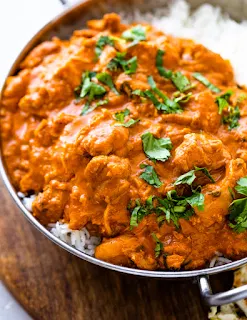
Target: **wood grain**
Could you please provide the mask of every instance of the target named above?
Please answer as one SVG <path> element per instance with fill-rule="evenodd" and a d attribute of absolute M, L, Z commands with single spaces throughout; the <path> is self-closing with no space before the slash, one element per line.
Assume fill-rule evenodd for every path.
<path fill-rule="evenodd" d="M 76 320 L 111 320 L 115 319 L 122 320 L 163 320 L 167 319 L 172 320 L 200 320 L 207 319 L 206 314 L 207 310 L 202 306 L 197 285 L 190 281 L 176 282 L 142 278 L 121 274 L 92 265 L 73 256 L 52 243 L 27 222 L 13 202 L 0 180 L 0 200 L 1 206 L 0 231 L 0 276 L 13 294 L 31 315 L 34 319 L 65 320 L 69 319 Z M 218 281 L 218 290 L 222 287 L 222 281 Z"/>

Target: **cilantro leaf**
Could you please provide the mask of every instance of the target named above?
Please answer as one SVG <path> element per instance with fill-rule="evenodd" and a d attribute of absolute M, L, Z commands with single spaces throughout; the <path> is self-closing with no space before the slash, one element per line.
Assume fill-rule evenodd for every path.
<path fill-rule="evenodd" d="M 95 73 L 86 71 L 82 76 L 81 84 L 75 89 L 75 94 L 77 98 L 77 99 L 81 99 L 87 97 L 87 100 L 82 110 L 81 115 L 88 113 L 89 108 L 92 101 L 92 100 L 100 98 L 104 96 L 106 92 L 106 89 L 102 86 L 90 80 L 95 76 Z M 96 105 L 96 107 L 100 104 Z"/>
<path fill-rule="evenodd" d="M 146 39 L 146 29 L 144 26 L 140 25 L 137 25 L 132 28 L 127 30 L 122 33 L 121 38 L 126 39 L 124 40 L 132 41 L 132 43 L 128 47 L 133 46 L 137 44 L 141 41 L 145 41 Z"/>
<path fill-rule="evenodd" d="M 144 180 L 149 184 L 155 187 L 155 188 L 159 188 L 162 184 L 162 183 L 159 178 L 153 166 L 143 164 L 143 165 L 139 166 L 143 169 L 145 169 L 145 171 L 140 175 L 140 179 L 141 178 Z"/>
<path fill-rule="evenodd" d="M 216 98 L 215 102 L 217 103 L 219 110 L 219 114 L 222 114 L 223 109 L 229 106 L 229 99 L 233 93 L 233 91 L 231 90 L 226 91 L 224 94 L 223 94 Z"/>
<path fill-rule="evenodd" d="M 175 181 L 174 185 L 187 184 L 191 186 L 194 181 L 196 178 L 195 172 L 199 172 L 200 171 L 204 173 L 213 183 L 215 182 L 213 178 L 210 174 L 208 170 L 205 168 L 203 168 L 195 167 L 195 169 L 188 172 L 182 175 Z"/>
<path fill-rule="evenodd" d="M 243 199 L 238 199 L 233 201 L 230 206 L 229 209 L 229 214 L 230 212 L 229 218 L 230 222 L 229 225 L 235 232 L 240 233 L 246 230 L 247 228 L 247 198 L 241 198 Z"/>
<path fill-rule="evenodd" d="M 109 103 L 109 100 L 107 99 L 103 99 L 105 100 L 101 100 L 97 101 L 91 108 L 88 102 L 85 104 L 80 114 L 81 115 L 85 115 L 89 113 L 90 112 L 91 112 L 99 106 L 101 106 Z"/>
<path fill-rule="evenodd" d="M 204 195 L 202 193 L 198 192 L 194 192 L 190 197 L 186 197 L 186 199 L 185 199 L 187 203 L 191 205 L 192 208 L 196 207 L 199 209 L 197 210 L 203 211 L 204 209 Z"/>
<path fill-rule="evenodd" d="M 180 92 L 183 92 L 191 88 L 191 84 L 187 77 L 185 76 L 180 72 L 174 72 L 176 73 L 172 73 L 171 79 L 173 83 Z"/>
<path fill-rule="evenodd" d="M 135 201 L 136 206 L 131 210 L 130 227 L 130 230 L 137 226 L 144 217 L 152 213 L 154 208 L 153 205 L 153 196 L 151 196 L 145 201 L 147 202 L 143 205 L 141 205 L 139 200 L 138 199 Z"/>
<path fill-rule="evenodd" d="M 170 99 L 158 89 L 154 80 L 152 76 L 148 76 L 148 82 L 153 92 L 160 97 L 163 101 L 164 102 L 160 102 L 150 90 L 147 90 L 144 92 L 147 97 L 152 101 L 154 105 L 157 109 L 162 111 L 165 113 L 180 113 L 183 111 L 182 110 L 179 104 L 175 101 Z"/>
<path fill-rule="evenodd" d="M 244 231 L 247 229 L 247 175 L 237 181 L 237 185 L 235 189 L 238 193 L 243 195 L 246 196 L 245 198 L 238 199 L 233 201 L 230 206 L 229 209 L 229 218 L 230 222 L 229 225 L 235 232 L 239 233 Z M 232 189 L 230 193 L 234 196 Z"/>
<path fill-rule="evenodd" d="M 156 242 L 155 251 L 155 258 L 158 258 L 160 255 L 163 249 L 163 244 L 157 237 L 155 233 L 152 233 L 152 236 L 155 242 Z"/>
<path fill-rule="evenodd" d="M 115 94 L 119 95 L 118 91 L 117 90 L 114 85 L 111 75 L 105 72 L 101 72 L 103 73 L 98 73 L 96 76 L 97 79 L 101 82 L 108 86 Z"/>
<path fill-rule="evenodd" d="M 115 126 L 122 126 L 127 128 L 132 126 L 139 122 L 141 120 L 139 119 L 134 120 L 136 119 L 130 119 L 130 120 L 124 123 L 118 124 Z"/>
<path fill-rule="evenodd" d="M 114 58 L 108 63 L 107 68 L 112 71 L 116 71 L 121 68 L 122 69 L 123 69 L 126 74 L 132 74 L 136 72 L 137 66 L 137 57 L 135 56 L 129 59 L 130 60 L 125 60 L 126 52 L 120 53 L 121 52 L 117 52 L 116 57 Z"/>
<path fill-rule="evenodd" d="M 165 53 L 165 51 L 158 49 L 156 57 L 156 66 L 160 75 L 166 78 L 170 79 L 172 75 L 172 71 L 170 70 L 165 69 L 163 66 L 163 57 Z"/>
<path fill-rule="evenodd" d="M 141 120 L 137 119 L 136 120 L 132 119 L 128 120 L 130 121 L 124 122 L 126 115 L 127 117 L 130 113 L 130 110 L 128 109 L 126 109 L 120 112 L 115 113 L 115 119 L 119 122 L 121 123 L 115 125 L 118 126 L 123 126 L 127 128 L 132 126 Z"/>
<path fill-rule="evenodd" d="M 154 137 L 152 133 L 148 132 L 147 132 L 141 136 L 143 147 L 143 149 L 145 153 L 149 159 L 154 160 L 165 161 L 171 156 L 170 151 L 172 148 L 172 144 L 170 138 L 162 138 L 158 139 Z"/>
<path fill-rule="evenodd" d="M 222 122 L 225 124 L 228 124 L 228 130 L 231 130 L 238 127 L 239 126 L 240 112 L 239 108 L 237 105 L 235 108 L 233 107 L 228 108 L 228 115 L 227 115 L 222 118 Z"/>
<path fill-rule="evenodd" d="M 205 86 L 209 88 L 212 92 L 217 93 L 221 92 L 221 90 L 217 87 L 208 81 L 208 79 L 206 79 L 201 73 L 195 72 L 197 73 L 193 73 L 193 77 L 199 81 Z"/>
<path fill-rule="evenodd" d="M 173 101 L 177 103 L 187 103 L 190 99 L 192 97 L 192 93 L 190 92 L 186 94 L 182 93 L 179 94 L 178 96 L 177 94 Z"/>
<path fill-rule="evenodd" d="M 122 111 L 115 113 L 115 119 L 120 122 L 123 123 L 126 116 L 128 116 L 130 114 L 130 110 L 126 108 L 127 109 L 125 109 Z"/>
<path fill-rule="evenodd" d="M 97 42 L 96 45 L 95 49 L 95 53 L 97 58 L 98 59 L 101 54 L 103 50 L 106 45 L 114 46 L 114 40 L 107 36 L 100 36 L 100 37 Z"/>
<path fill-rule="evenodd" d="M 235 188 L 236 191 L 240 194 L 247 196 L 247 176 L 245 177 L 244 177 L 238 180 L 237 182 L 237 186 Z"/>

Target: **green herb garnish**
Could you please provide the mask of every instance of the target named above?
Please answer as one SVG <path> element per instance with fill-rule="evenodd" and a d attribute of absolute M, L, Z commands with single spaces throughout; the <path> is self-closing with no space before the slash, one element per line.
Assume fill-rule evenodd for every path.
<path fill-rule="evenodd" d="M 219 114 L 222 114 L 223 109 L 229 106 L 229 100 L 233 93 L 233 91 L 231 90 L 226 91 L 224 94 L 223 94 L 216 98 L 215 102 L 217 103 L 219 111 Z"/>
<path fill-rule="evenodd" d="M 160 75 L 164 77 L 164 78 L 171 79 L 171 80 L 176 87 L 180 92 L 183 92 L 192 88 L 192 86 L 190 82 L 186 76 L 185 76 L 180 72 L 174 72 L 174 73 L 170 70 L 164 68 L 163 65 L 163 57 L 165 53 L 165 51 L 159 49 L 157 52 L 156 59 L 156 66 Z"/>
<path fill-rule="evenodd" d="M 172 148 L 172 144 L 170 138 L 161 138 L 159 139 L 154 137 L 152 133 L 148 132 L 147 132 L 141 136 L 143 147 L 143 149 L 148 158 L 152 160 L 166 161 L 171 156 L 170 151 Z"/>
<path fill-rule="evenodd" d="M 159 188 L 162 184 L 162 183 L 159 178 L 153 166 L 148 165 L 144 164 L 143 163 L 140 167 L 146 170 L 140 175 L 140 179 L 141 178 L 147 182 L 149 184 L 155 187 L 155 188 Z"/>
<path fill-rule="evenodd" d="M 175 95 L 174 93 L 174 97 L 175 97 L 173 100 L 174 102 L 179 103 L 187 103 L 190 99 L 192 97 L 192 93 L 190 92 L 186 94 L 178 92 L 179 93 Z"/>
<path fill-rule="evenodd" d="M 137 66 L 137 57 L 135 56 L 129 59 L 130 60 L 125 60 L 126 52 L 120 53 L 121 52 L 117 52 L 116 57 L 114 58 L 108 63 L 107 68 L 112 71 L 116 71 L 119 69 L 123 69 L 126 74 L 132 74 L 136 72 Z"/>
<path fill-rule="evenodd" d="M 101 82 L 109 87 L 115 94 L 119 95 L 118 91 L 117 90 L 114 85 L 111 75 L 105 72 L 101 73 L 98 73 L 96 76 L 97 79 Z"/>
<path fill-rule="evenodd" d="M 236 191 L 240 194 L 247 196 L 247 176 L 245 177 L 244 177 L 238 180 L 237 182 L 237 186 L 235 188 Z"/>
<path fill-rule="evenodd" d="M 163 244 L 157 237 L 155 233 L 152 233 L 152 236 L 155 242 L 156 242 L 155 251 L 155 258 L 158 258 L 160 255 L 163 249 Z"/>
<path fill-rule="evenodd" d="M 129 109 L 125 109 L 125 110 L 115 113 L 115 119 L 119 122 L 121 122 L 115 125 L 118 126 L 123 126 L 127 128 L 127 127 L 131 127 L 132 126 L 141 120 L 137 119 L 136 120 L 132 119 L 128 120 L 130 121 L 124 122 L 126 115 L 127 117 L 130 113 L 130 110 Z"/>
<path fill-rule="evenodd" d="M 194 181 L 196 178 L 196 177 L 195 173 L 200 171 L 207 177 L 211 180 L 211 182 L 215 183 L 214 179 L 213 178 L 210 174 L 208 170 L 205 168 L 203 168 L 195 167 L 195 169 L 188 172 L 182 175 L 175 181 L 174 185 L 187 184 L 191 186 Z"/>
<path fill-rule="evenodd" d="M 125 117 L 129 115 L 130 114 L 130 110 L 126 108 L 127 109 L 125 109 L 122 111 L 115 113 L 115 118 L 118 122 L 123 123 L 124 123 Z"/>
<path fill-rule="evenodd" d="M 228 109 L 228 114 L 229 115 L 223 116 L 222 121 L 224 124 L 228 124 L 228 129 L 231 130 L 238 127 L 239 126 L 240 112 L 239 108 L 238 106 L 234 107 L 231 107 L 231 105 Z"/>
<path fill-rule="evenodd" d="M 217 93 L 221 92 L 221 90 L 217 87 L 208 81 L 208 79 L 206 79 L 201 73 L 195 72 L 197 73 L 193 73 L 193 77 L 199 81 L 205 86 L 211 90 L 212 92 Z"/>
<path fill-rule="evenodd" d="M 139 122 L 141 120 L 139 119 L 134 120 L 136 119 L 130 119 L 130 120 L 124 123 L 120 123 L 115 125 L 118 126 L 122 126 L 127 128 L 132 126 Z"/>
<path fill-rule="evenodd" d="M 133 46 L 137 44 L 141 41 L 145 41 L 146 39 L 146 29 L 144 26 L 140 25 L 137 25 L 132 28 L 127 30 L 122 33 L 121 38 L 122 38 L 128 41 L 132 41 L 132 43 L 128 47 Z"/>
<path fill-rule="evenodd" d="M 245 196 L 245 198 L 238 199 L 233 201 L 230 206 L 229 209 L 229 218 L 230 222 L 229 225 L 235 232 L 240 233 L 246 230 L 247 228 L 247 176 L 245 176 L 237 181 L 237 185 L 235 189 L 238 193 Z M 233 191 L 231 191 L 231 195 L 235 196 L 234 195 Z"/>
<path fill-rule="evenodd" d="M 147 202 L 143 205 L 141 205 L 140 200 L 137 199 L 135 202 L 135 206 L 131 211 L 130 226 L 130 230 L 134 229 L 132 228 L 137 226 L 143 218 L 147 215 L 152 213 L 153 207 L 153 196 L 151 196 L 145 201 Z"/>
<path fill-rule="evenodd" d="M 188 90 L 191 89 L 192 86 L 190 82 L 186 76 L 185 76 L 180 72 L 174 72 L 176 73 L 172 73 L 171 79 L 173 83 L 180 92 L 183 92 Z"/>
<path fill-rule="evenodd" d="M 94 110 L 98 107 L 109 103 L 109 100 L 107 99 L 103 99 L 105 100 L 100 100 L 96 102 L 93 106 L 90 107 L 89 103 L 87 102 L 84 106 L 80 114 L 81 115 L 85 115 Z"/>
<path fill-rule="evenodd" d="M 154 80 L 152 76 L 148 76 L 148 82 L 152 90 L 153 91 L 147 90 L 144 92 L 146 96 L 147 97 L 152 101 L 155 107 L 159 110 L 164 112 L 165 113 L 180 113 L 183 111 L 182 110 L 179 104 L 174 100 L 169 99 L 169 98 L 158 89 Z M 157 99 L 153 93 L 153 92 L 160 98 L 162 99 L 162 102 L 161 102 Z"/>
<path fill-rule="evenodd" d="M 172 75 L 172 71 L 170 70 L 165 69 L 163 66 L 163 57 L 165 53 L 165 51 L 158 49 L 156 57 L 156 66 L 160 75 L 166 78 L 170 79 Z"/>
<path fill-rule="evenodd" d="M 148 198 L 145 204 L 141 204 L 139 200 L 136 200 L 136 205 L 131 211 L 130 228 L 131 230 L 139 224 L 144 217 L 150 214 L 156 214 L 158 223 L 162 223 L 165 219 L 169 223 L 172 221 L 177 228 L 179 228 L 179 219 L 183 218 L 188 220 L 194 213 L 193 207 L 203 208 L 203 203 L 204 199 L 203 195 L 200 196 L 198 192 L 188 197 L 181 196 L 183 197 L 178 196 L 176 190 L 170 190 L 163 199 L 162 198 L 151 196 Z M 154 199 L 156 203 L 154 205 Z"/>
<path fill-rule="evenodd" d="M 106 45 L 114 46 L 114 42 L 113 39 L 107 36 L 100 36 L 100 37 L 97 42 L 96 45 L 95 49 L 95 53 L 97 58 L 98 59 L 101 54 L 103 50 Z"/>
<path fill-rule="evenodd" d="M 90 72 L 86 71 L 82 76 L 81 84 L 74 90 L 77 99 L 87 98 L 87 100 L 81 113 L 81 115 L 82 115 L 86 114 L 90 107 L 90 103 L 95 99 L 99 99 L 105 95 L 106 91 L 104 87 L 92 81 L 91 81 L 94 76 L 95 78 L 95 74 L 94 72 Z M 97 106 L 96 107 L 99 105 L 100 101 L 99 101 Z"/>

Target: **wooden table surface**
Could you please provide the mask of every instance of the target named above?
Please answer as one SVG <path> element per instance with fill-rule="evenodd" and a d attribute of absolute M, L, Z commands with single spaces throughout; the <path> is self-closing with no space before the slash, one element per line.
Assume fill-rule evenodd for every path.
<path fill-rule="evenodd" d="M 207 319 L 207 309 L 202 306 L 197 285 L 189 281 L 168 281 L 142 278 L 121 274 L 92 265 L 73 256 L 49 241 L 26 220 L 13 202 L 5 188 L 0 180 L 0 202 L 1 206 L 0 231 L 0 277 L 17 299 L 31 315 L 34 319 L 81 320 L 139 320 L 163 320 L 167 319 L 190 320 L 200 320 Z M 220 290 L 230 277 L 226 274 L 215 279 Z"/>

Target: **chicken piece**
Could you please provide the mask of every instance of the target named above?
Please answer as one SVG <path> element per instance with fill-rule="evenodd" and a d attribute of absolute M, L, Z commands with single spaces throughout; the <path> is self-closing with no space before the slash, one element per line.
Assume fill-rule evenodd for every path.
<path fill-rule="evenodd" d="M 41 145 L 45 147 L 50 146 L 54 141 L 60 137 L 62 131 L 66 125 L 72 121 L 73 121 L 74 117 L 75 116 L 68 115 L 61 113 L 57 118 L 52 121 L 48 122 L 48 120 L 44 119 L 42 120 L 37 128 L 34 132 L 35 137 L 40 144 Z"/>
<path fill-rule="evenodd" d="M 80 154 L 87 153 L 92 156 L 107 155 L 111 153 L 121 156 L 125 155 L 127 151 L 127 144 L 129 137 L 129 131 L 127 128 L 115 126 L 111 126 L 110 124 L 106 124 L 97 127 L 93 129 L 84 137 L 79 136 L 77 140 L 78 145 L 77 150 Z"/>
<path fill-rule="evenodd" d="M 88 27 L 95 30 L 100 31 L 106 30 L 107 29 L 112 32 L 117 32 L 121 30 L 121 21 L 120 16 L 114 13 L 109 13 L 111 14 L 105 14 L 102 20 L 89 20 L 87 23 Z"/>
<path fill-rule="evenodd" d="M 10 111 L 14 111 L 17 109 L 20 99 L 25 95 L 30 79 L 30 71 L 28 70 L 22 70 L 17 76 L 8 78 L 6 83 L 6 87 L 3 93 L 3 96 L 1 102 L 4 107 L 8 110 Z"/>
<path fill-rule="evenodd" d="M 32 206 L 33 210 L 33 215 L 43 224 L 53 223 L 58 221 L 61 217 L 63 213 L 66 203 L 68 199 L 68 191 L 61 189 L 54 187 L 54 183 L 50 183 L 50 184 L 46 186 L 43 192 L 38 194 L 38 195 L 34 201 Z"/>
<path fill-rule="evenodd" d="M 201 133 L 201 134 L 192 133 L 184 136 L 184 141 L 179 145 L 175 151 L 175 155 L 173 161 L 174 165 L 182 172 L 184 173 L 194 168 L 195 166 L 200 167 L 206 167 L 212 170 L 218 169 L 226 165 L 226 164 L 231 158 L 230 154 L 224 147 L 221 141 L 213 138 L 213 136 L 206 134 Z"/>
<path fill-rule="evenodd" d="M 201 211 L 195 208 L 195 212 L 201 219 L 201 221 L 204 225 L 209 226 L 216 222 L 220 223 L 224 222 L 224 218 L 228 213 L 228 209 L 232 201 L 232 197 L 229 188 L 234 188 L 238 180 L 246 175 L 246 164 L 241 158 L 232 160 L 226 165 L 226 169 L 225 178 L 214 184 L 209 184 L 203 187 L 202 192 L 204 195 L 204 210 Z"/>
<path fill-rule="evenodd" d="M 187 102 L 183 112 L 180 114 L 163 114 L 162 117 L 164 120 L 164 122 L 174 123 L 185 126 L 188 126 L 193 129 L 199 129 L 209 133 L 216 134 L 221 124 L 221 114 L 220 116 L 217 105 L 215 102 L 215 98 L 211 92 L 207 91 L 203 91 L 203 92 L 196 95 Z"/>
<path fill-rule="evenodd" d="M 36 66 L 41 63 L 46 56 L 56 53 L 61 49 L 61 45 L 60 47 L 59 42 L 54 40 L 55 41 L 46 41 L 42 43 L 33 49 L 31 52 L 25 59 L 21 64 L 21 67 L 22 69 L 27 68 L 32 68 Z"/>
<path fill-rule="evenodd" d="M 151 252 L 148 251 L 142 243 L 142 241 L 135 236 L 129 234 L 125 234 L 108 240 L 104 240 L 97 248 L 96 246 L 95 257 L 97 258 L 114 264 L 118 264 L 126 266 L 132 266 L 134 262 L 137 267 L 141 269 L 152 270 L 156 268 L 157 263 L 155 259 L 154 254 L 155 245 L 153 240 L 151 236 L 149 236 L 149 243 L 151 244 L 152 248 Z"/>
<path fill-rule="evenodd" d="M 127 179 L 131 173 L 131 169 L 130 164 L 128 159 L 122 159 L 116 156 L 112 155 L 110 156 L 98 156 L 93 158 L 88 164 L 85 169 L 85 175 L 86 179 L 93 183 L 97 185 L 101 182 L 105 180 L 116 178 L 121 179 Z"/>
<path fill-rule="evenodd" d="M 107 207 L 104 212 L 104 222 L 105 234 L 112 237 L 124 231 L 129 225 L 129 211 L 127 210 L 128 198 L 129 197 L 123 196 L 122 196 L 117 203 L 112 204 L 108 204 Z"/>

